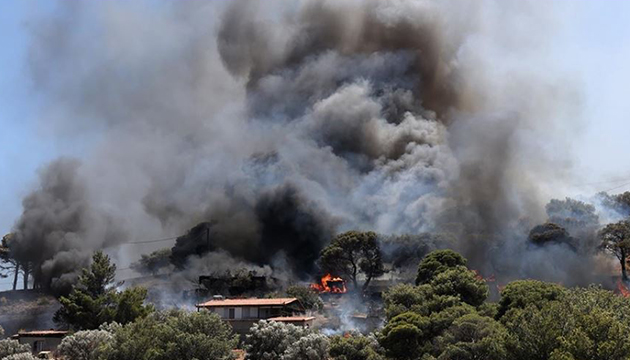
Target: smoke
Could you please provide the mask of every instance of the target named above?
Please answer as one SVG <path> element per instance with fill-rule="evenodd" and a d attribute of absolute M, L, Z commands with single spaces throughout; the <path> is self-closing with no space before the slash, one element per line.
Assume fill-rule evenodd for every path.
<path fill-rule="evenodd" d="M 93 250 L 115 244 L 120 237 L 120 230 L 116 225 L 116 216 L 90 202 L 85 181 L 78 172 L 79 162 L 69 159 L 58 159 L 40 172 L 40 187 L 25 198 L 23 202 L 23 214 L 15 226 L 15 241 L 11 245 L 11 254 L 23 268 L 31 269 L 36 285 L 61 289 L 71 284 L 76 271 L 87 264 Z"/>
<path fill-rule="evenodd" d="M 568 274 L 580 261 L 557 261 L 556 252 L 543 250 L 515 259 L 512 252 L 526 245 L 526 235 L 517 236 L 514 227 L 524 216 L 543 220 L 543 205 L 550 179 L 562 179 L 567 168 L 565 155 L 540 144 L 558 141 L 566 120 L 574 113 L 571 94 L 562 90 L 567 84 L 537 70 L 553 25 L 549 5 L 525 2 L 405 1 L 234 1 L 203 3 L 164 2 L 154 7 L 116 3 L 60 3 L 55 14 L 30 25 L 32 36 L 29 64 L 36 93 L 46 100 L 41 124 L 64 142 L 81 138 L 81 163 L 61 168 L 55 162 L 46 171 L 60 174 L 41 178 L 44 194 L 62 180 L 71 184 L 69 195 L 52 197 L 55 201 L 29 201 L 43 191 L 38 189 L 25 200 L 25 209 L 15 228 L 23 254 L 35 252 L 42 271 L 72 274 L 77 264 L 50 265 L 67 250 L 91 251 L 115 244 L 180 235 L 202 222 L 207 235 L 179 237 L 173 253 L 196 257 L 218 251 L 257 267 L 283 263 L 290 272 L 302 277 L 312 272 L 318 253 L 335 233 L 350 229 L 373 230 L 383 234 L 449 233 L 456 238 L 452 245 L 482 271 L 506 270 L 511 275 L 538 276 L 536 264 L 552 262 Z M 112 254 L 123 264 L 136 260 L 146 247 L 139 246 Z M 75 214 L 47 222 L 31 213 L 51 213 Z M 188 271 L 205 271 L 201 261 L 181 261 Z"/>

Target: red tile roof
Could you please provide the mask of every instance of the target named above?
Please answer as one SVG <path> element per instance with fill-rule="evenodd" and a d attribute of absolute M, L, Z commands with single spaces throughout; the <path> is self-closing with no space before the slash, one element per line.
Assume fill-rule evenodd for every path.
<path fill-rule="evenodd" d="M 316 317 L 308 316 L 286 316 L 284 317 L 276 317 L 267 319 L 267 320 L 279 322 L 304 322 L 312 320 L 316 319 L 314 318 Z"/>
<path fill-rule="evenodd" d="M 263 299 L 259 298 L 251 298 L 247 299 L 234 299 L 212 300 L 196 305 L 198 307 L 228 307 L 251 306 L 282 306 L 290 304 L 298 301 L 297 298 L 267 298 Z"/>

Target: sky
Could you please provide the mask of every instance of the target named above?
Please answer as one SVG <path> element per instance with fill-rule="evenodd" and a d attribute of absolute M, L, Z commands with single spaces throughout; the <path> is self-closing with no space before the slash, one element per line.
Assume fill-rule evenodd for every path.
<path fill-rule="evenodd" d="M 559 18 L 558 33 L 554 35 L 554 52 L 549 54 L 554 66 L 550 71 L 561 72 L 570 79 L 577 92 L 581 111 L 576 116 L 575 126 L 581 128 L 577 135 L 572 132 L 572 170 L 575 182 L 567 185 L 566 196 L 582 193 L 587 195 L 602 190 L 617 192 L 630 190 L 630 164 L 627 158 L 630 153 L 630 102 L 627 98 L 627 89 L 630 82 L 630 19 L 630 1 L 563 1 Z M 81 139 L 73 144 L 63 143 L 46 133 L 42 125 L 46 120 L 38 109 L 39 99 L 32 93 L 28 75 L 28 49 L 29 37 L 28 24 L 50 11 L 51 2 L 19 1 L 1 1 L 0 6 L 0 202 L 0 233 L 8 233 L 21 211 L 21 199 L 35 186 L 38 168 L 60 155 L 81 156 L 82 148 Z"/>

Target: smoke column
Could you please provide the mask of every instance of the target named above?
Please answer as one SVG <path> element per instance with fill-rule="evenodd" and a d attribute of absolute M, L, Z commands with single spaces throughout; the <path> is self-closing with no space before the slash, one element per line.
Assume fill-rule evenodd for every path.
<path fill-rule="evenodd" d="M 471 259 L 471 265 L 485 272 L 501 271 L 506 277 L 527 276 L 564 280 L 583 259 L 580 254 L 560 261 L 552 248 L 523 253 L 522 240 L 514 230 L 523 217 L 541 221 L 550 185 L 562 180 L 568 170 L 567 156 L 549 143 L 562 147 L 562 140 L 575 109 L 565 83 L 540 69 L 549 33 L 553 33 L 553 7 L 537 2 L 495 1 L 340 1 L 233 1 L 206 3 L 161 2 L 152 7 L 144 3 L 60 3 L 55 14 L 30 25 L 32 37 L 29 68 L 36 94 L 46 100 L 41 124 L 61 141 L 80 141 L 85 150 L 78 161 L 58 160 L 43 170 L 39 188 L 24 201 L 25 212 L 15 225 L 22 249 L 51 248 L 36 259 L 48 278 L 60 278 L 76 270 L 74 264 L 63 265 L 68 250 L 83 254 L 72 259 L 86 259 L 92 251 L 119 243 L 178 235 L 204 221 L 210 224 L 211 247 L 256 265 L 284 264 L 299 277 L 311 273 L 319 251 L 335 233 L 349 229 L 372 230 L 385 234 L 455 233 L 455 248 Z M 115 254 L 122 263 L 136 260 L 146 247 L 127 247 Z M 58 187 L 68 194 L 50 194 L 52 201 L 33 201 Z M 538 269 L 553 258 L 556 269 Z"/>

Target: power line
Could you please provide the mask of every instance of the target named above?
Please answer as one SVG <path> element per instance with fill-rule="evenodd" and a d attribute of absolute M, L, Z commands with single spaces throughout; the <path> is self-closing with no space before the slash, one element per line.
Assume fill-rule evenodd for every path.
<path fill-rule="evenodd" d="M 596 185 L 606 184 L 613 183 L 626 182 L 630 181 L 630 178 L 626 177 L 622 178 L 619 178 L 615 180 L 607 180 L 594 182 L 588 183 L 574 184 L 570 186 L 573 186 L 578 187 Z"/>
<path fill-rule="evenodd" d="M 183 235 L 179 235 L 177 236 L 168 238 L 151 240 L 140 241 L 130 242 L 121 243 L 118 245 L 133 244 L 142 244 L 160 242 L 167 241 L 177 239 L 178 237 L 185 236 Z"/>
<path fill-rule="evenodd" d="M 628 182 L 623 184 L 607 190 L 602 191 L 605 192 L 607 192 L 621 188 L 625 187 L 626 186 L 630 185 L 630 182 Z"/>

